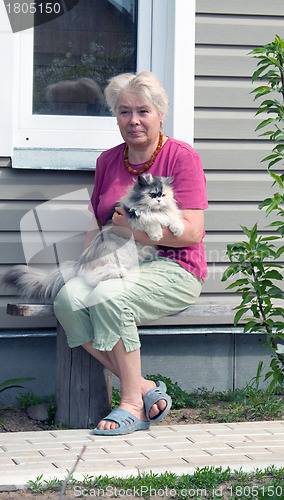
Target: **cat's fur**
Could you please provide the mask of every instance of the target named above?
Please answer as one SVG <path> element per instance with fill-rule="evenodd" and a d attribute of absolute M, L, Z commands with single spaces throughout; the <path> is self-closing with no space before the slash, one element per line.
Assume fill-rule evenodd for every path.
<path fill-rule="evenodd" d="M 24 265 L 14 266 L 3 278 L 4 283 L 16 286 L 21 295 L 27 298 L 36 298 L 46 302 L 52 302 L 61 288 L 67 281 L 76 276 L 82 276 L 88 285 L 94 287 L 102 280 L 124 277 L 129 269 L 141 262 L 154 259 L 158 248 L 154 245 L 146 245 L 136 242 L 131 238 L 127 239 L 114 233 L 111 225 L 107 224 L 80 257 L 78 261 L 66 262 L 62 264 L 52 272 L 47 272 Z M 162 227 L 167 226 L 174 235 L 179 236 L 183 233 L 184 228 L 181 218 L 181 213 L 176 204 L 171 186 L 172 178 L 166 177 L 153 177 L 150 173 L 139 176 L 126 195 L 116 204 L 123 207 L 130 224 L 133 228 L 147 233 L 151 240 L 159 241 L 163 234 Z"/>

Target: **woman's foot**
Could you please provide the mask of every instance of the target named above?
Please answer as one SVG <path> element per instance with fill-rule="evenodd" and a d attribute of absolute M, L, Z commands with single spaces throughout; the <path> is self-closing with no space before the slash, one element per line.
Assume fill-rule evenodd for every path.
<path fill-rule="evenodd" d="M 153 419 L 163 411 L 164 411 L 167 406 L 167 404 L 166 400 L 159 400 L 157 403 L 152 406 L 149 412 L 149 415 L 150 419 Z M 149 390 L 153 389 L 153 388 L 157 387 L 155 382 L 150 380 L 142 379 L 142 392 L 143 398 Z"/>
<path fill-rule="evenodd" d="M 141 399 L 142 400 L 135 404 L 125 401 L 121 401 L 120 405 L 117 407 L 120 409 L 126 410 L 127 411 L 134 416 L 140 420 L 144 422 L 147 422 L 147 420 L 144 408 L 143 400 Z M 120 425 L 116 422 L 108 420 L 101 420 L 97 426 L 98 430 L 104 430 L 117 429 Z"/>
<path fill-rule="evenodd" d="M 147 422 L 147 418 L 145 412 L 143 400 L 139 400 L 141 401 L 133 402 L 125 400 L 121 400 L 120 405 L 117 407 L 127 411 L 143 422 Z M 160 400 L 150 408 L 149 415 L 150 419 L 153 419 L 163 411 L 164 411 L 167 406 L 166 400 Z M 108 420 L 101 420 L 97 426 L 98 430 L 106 430 L 115 429 L 119 427 L 118 423 Z M 156 382 L 142 378 L 141 384 L 142 390 L 142 397 L 144 397 L 149 390 L 156 387 Z"/>

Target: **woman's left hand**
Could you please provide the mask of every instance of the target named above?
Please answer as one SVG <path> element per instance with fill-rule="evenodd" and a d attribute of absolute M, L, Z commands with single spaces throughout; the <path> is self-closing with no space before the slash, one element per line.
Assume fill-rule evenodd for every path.
<path fill-rule="evenodd" d="M 130 238 L 133 232 L 131 227 L 125 214 L 124 208 L 120 206 L 119 207 L 115 207 L 115 211 L 112 218 L 112 226 L 114 233 L 118 235 L 123 237 Z"/>

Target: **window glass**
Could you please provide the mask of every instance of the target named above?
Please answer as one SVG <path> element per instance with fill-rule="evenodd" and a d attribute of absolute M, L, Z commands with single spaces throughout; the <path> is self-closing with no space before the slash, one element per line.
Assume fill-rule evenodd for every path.
<path fill-rule="evenodd" d="M 104 90 L 110 77 L 125 72 L 135 72 L 137 65 L 137 6 L 138 0 L 80 0 L 75 7 L 61 16 L 45 24 L 34 27 L 34 58 L 33 81 L 33 114 L 52 115 L 108 116 L 109 112 L 104 102 Z"/>

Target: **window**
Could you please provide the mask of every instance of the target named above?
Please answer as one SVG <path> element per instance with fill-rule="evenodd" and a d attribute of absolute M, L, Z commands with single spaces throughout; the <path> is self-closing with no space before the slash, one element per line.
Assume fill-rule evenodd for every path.
<path fill-rule="evenodd" d="M 81 0 L 73 9 L 47 23 L 34 27 L 33 74 L 33 114 L 47 115 L 110 116 L 104 100 L 104 90 L 110 78 L 115 75 L 126 72 L 135 72 L 137 67 L 137 0 Z"/>
<path fill-rule="evenodd" d="M 9 31 L 5 9 L 0 2 L 0 58 L 4 73 L 8 75 L 7 92 L 4 96 L 0 94 L 0 103 L 7 119 L 1 126 L 6 137 L 4 142 L 0 132 L 0 156 L 9 153 L 14 167 L 49 168 L 94 168 L 95 159 L 101 151 L 118 144 L 121 140 L 115 118 L 110 116 L 103 100 L 103 91 L 108 78 L 123 71 L 134 71 L 149 70 L 155 73 L 168 92 L 170 103 L 170 110 L 164 126 L 165 133 L 181 140 L 192 142 L 193 132 L 194 42 L 195 11 L 194 3 L 187 0 L 79 0 L 73 9 L 58 18 L 43 25 L 14 34 Z M 64 99 L 61 91 L 63 82 L 68 82 L 69 90 L 64 89 Z"/>

